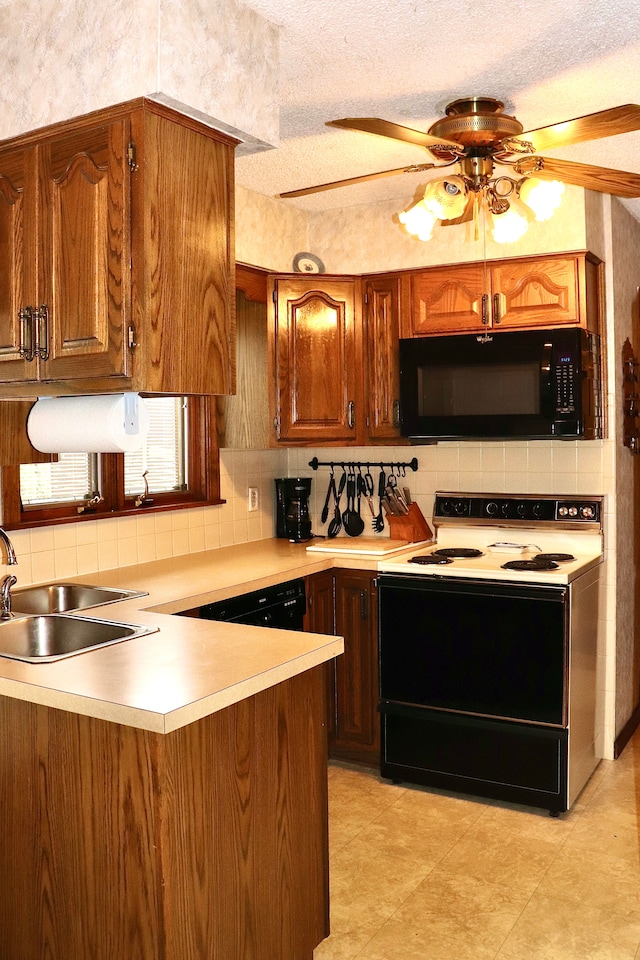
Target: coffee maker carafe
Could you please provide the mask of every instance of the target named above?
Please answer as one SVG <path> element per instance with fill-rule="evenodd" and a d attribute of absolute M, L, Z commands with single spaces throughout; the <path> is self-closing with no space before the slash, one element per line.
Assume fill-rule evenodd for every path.
<path fill-rule="evenodd" d="M 276 492 L 276 537 L 285 538 L 295 543 L 303 542 L 312 539 L 311 524 L 308 505 L 311 489 L 311 478 L 281 478 L 275 480 Z"/>

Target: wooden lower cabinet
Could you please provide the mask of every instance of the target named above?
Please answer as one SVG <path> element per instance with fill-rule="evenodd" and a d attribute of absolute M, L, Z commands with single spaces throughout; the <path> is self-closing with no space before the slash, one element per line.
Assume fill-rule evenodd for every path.
<path fill-rule="evenodd" d="M 311 960 L 315 946 L 328 935 L 328 867 L 324 669 L 317 667 L 214 714 L 164 735 L 0 696 L 0 818 L 3 825 L 0 849 L 0 954 L 16 960 Z"/>
<path fill-rule="evenodd" d="M 315 632 L 336 634 L 344 637 L 344 654 L 327 664 L 329 757 L 370 765 L 378 765 L 380 749 L 380 721 L 378 711 L 378 637 L 377 582 L 375 573 L 346 569 L 336 569 L 331 572 L 324 572 L 308 578 L 307 600 L 308 610 L 306 628 Z"/>

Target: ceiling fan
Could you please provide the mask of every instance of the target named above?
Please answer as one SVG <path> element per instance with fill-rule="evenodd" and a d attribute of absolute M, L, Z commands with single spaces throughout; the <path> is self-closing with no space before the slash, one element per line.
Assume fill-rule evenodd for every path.
<path fill-rule="evenodd" d="M 329 121 L 327 125 L 370 133 L 423 146 L 436 161 L 377 172 L 281 193 L 280 198 L 292 198 L 399 174 L 436 170 L 457 165 L 459 173 L 441 181 L 440 197 L 457 197 L 456 214 L 446 218 L 448 223 L 461 222 L 471 218 L 478 196 L 483 192 L 491 213 L 500 214 L 509 208 L 508 196 L 530 176 L 540 180 L 554 180 L 625 198 L 640 197 L 640 175 L 613 169 L 539 156 L 538 151 L 640 130 L 640 105 L 622 105 L 563 122 L 524 132 L 522 124 L 514 117 L 504 113 L 504 103 L 489 97 L 468 97 L 453 101 L 446 107 L 445 115 L 424 132 L 378 118 L 348 118 Z M 494 175 L 496 165 L 508 166 L 522 179 L 517 181 L 508 176 Z"/>

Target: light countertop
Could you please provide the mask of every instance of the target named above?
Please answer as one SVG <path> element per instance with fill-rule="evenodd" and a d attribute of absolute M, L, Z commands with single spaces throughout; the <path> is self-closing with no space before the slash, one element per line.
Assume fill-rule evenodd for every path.
<path fill-rule="evenodd" d="M 53 662 L 33 664 L 0 657 L 0 694 L 165 734 L 255 694 L 343 653 L 343 638 L 173 616 L 171 614 L 337 566 L 375 570 L 378 564 L 369 557 L 344 557 L 307 553 L 305 547 L 275 538 L 65 579 L 69 581 L 145 591 L 148 595 L 81 611 L 79 615 L 156 627 L 160 631 Z"/>

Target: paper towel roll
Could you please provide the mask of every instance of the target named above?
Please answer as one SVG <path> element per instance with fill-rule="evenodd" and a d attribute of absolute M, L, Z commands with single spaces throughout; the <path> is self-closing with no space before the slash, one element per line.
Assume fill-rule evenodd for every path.
<path fill-rule="evenodd" d="M 149 428 L 149 414 L 143 399 L 136 394 L 122 394 L 45 398 L 38 399 L 30 411 L 27 422 L 27 431 L 30 442 L 39 451 L 45 453 L 84 452 L 89 453 L 132 452 L 141 448 L 147 439 Z"/>

